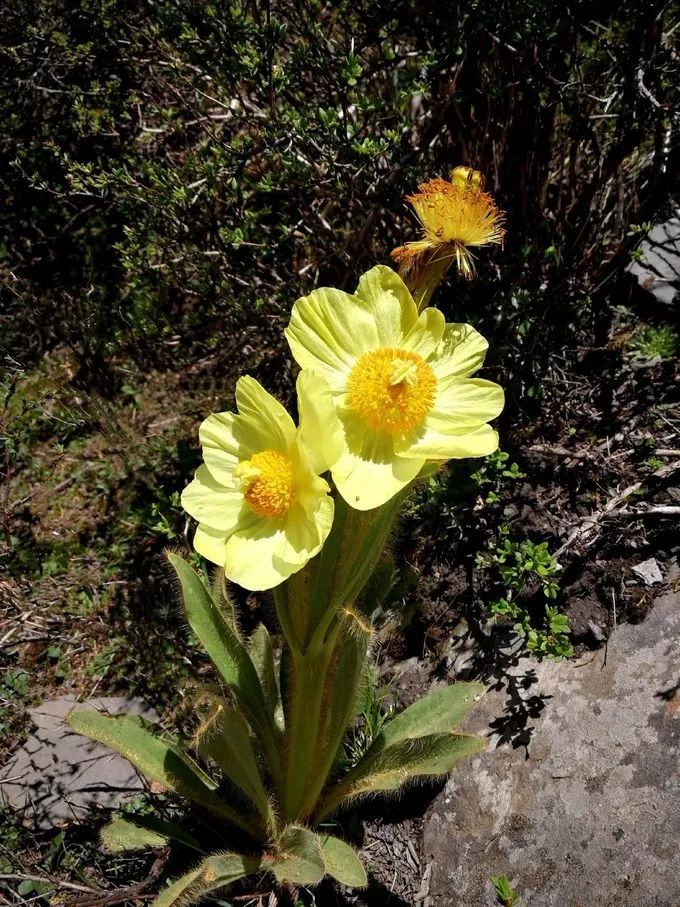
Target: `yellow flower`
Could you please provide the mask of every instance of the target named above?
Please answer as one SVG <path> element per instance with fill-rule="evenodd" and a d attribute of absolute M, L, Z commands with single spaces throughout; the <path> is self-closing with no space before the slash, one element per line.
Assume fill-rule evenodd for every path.
<path fill-rule="evenodd" d="M 422 239 L 407 243 L 393 250 L 392 257 L 400 266 L 400 273 L 404 278 L 415 279 L 419 271 L 429 266 L 438 272 L 440 278 L 454 260 L 464 278 L 471 279 L 474 273 L 474 262 L 470 247 L 492 244 L 502 244 L 505 233 L 503 226 L 504 214 L 497 208 L 491 195 L 482 189 L 482 174 L 469 168 L 457 167 L 451 172 L 451 182 L 437 178 L 419 185 L 419 192 L 406 198 L 412 205 L 423 229 Z"/>
<path fill-rule="evenodd" d="M 504 401 L 503 390 L 495 383 L 469 377 L 482 365 L 488 342 L 468 324 L 446 324 L 441 311 L 428 307 L 419 316 L 415 303 L 400 277 L 389 268 L 379 265 L 362 276 L 354 296 L 332 288 L 320 288 L 295 303 L 286 335 L 297 363 L 311 374 L 309 401 L 316 411 L 316 431 L 310 441 L 330 465 L 334 481 L 347 503 L 359 510 L 369 510 L 384 503 L 416 477 L 427 461 L 482 456 L 492 453 L 498 446 L 498 434 L 486 423 L 501 412 Z"/>
<path fill-rule="evenodd" d="M 313 434 L 316 409 L 309 408 L 309 376 L 299 375 L 298 387 L 302 428 L 297 429 L 283 406 L 250 377 L 242 377 L 235 388 L 238 414 L 226 413 L 211 414 L 198 429 L 204 461 L 182 495 L 182 506 L 199 523 L 194 539 L 194 548 L 209 560 L 223 567 L 227 578 L 253 591 L 272 588 L 303 567 L 321 548 L 331 528 L 334 508 L 328 485 L 318 474 L 328 467 L 308 448 L 303 438 L 303 427 L 307 421 Z M 324 395 L 312 391 L 322 402 Z"/>

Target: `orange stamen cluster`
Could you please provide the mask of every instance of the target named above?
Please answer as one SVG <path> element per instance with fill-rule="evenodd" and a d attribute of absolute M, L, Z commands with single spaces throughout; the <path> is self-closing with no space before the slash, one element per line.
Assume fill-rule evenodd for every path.
<path fill-rule="evenodd" d="M 277 519 L 286 515 L 295 498 L 296 489 L 293 464 L 287 455 L 275 450 L 265 450 L 253 455 L 250 459 L 239 463 L 236 473 L 244 490 L 244 497 L 247 503 L 256 514 L 263 518 Z"/>
<path fill-rule="evenodd" d="M 420 424 L 433 407 L 436 390 L 436 379 L 429 365 L 416 353 L 401 349 L 383 348 L 366 353 L 360 357 L 350 373 L 348 381 L 348 401 L 350 406 L 374 431 L 395 434 L 406 432 Z"/>

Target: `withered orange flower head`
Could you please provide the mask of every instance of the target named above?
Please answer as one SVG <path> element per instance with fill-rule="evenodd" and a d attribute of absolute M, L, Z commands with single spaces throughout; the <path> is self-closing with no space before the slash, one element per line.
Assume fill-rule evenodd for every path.
<path fill-rule="evenodd" d="M 451 173 L 449 181 L 437 177 L 419 185 L 419 192 L 406 197 L 413 207 L 424 232 L 420 240 L 409 242 L 393 250 L 392 257 L 399 265 L 402 277 L 406 278 L 427 265 L 438 266 L 440 272 L 455 260 L 459 271 L 465 278 L 471 279 L 475 272 L 471 247 L 502 243 L 505 235 L 504 214 L 496 205 L 491 195 L 484 190 L 482 174 L 467 167 L 456 167 Z"/>

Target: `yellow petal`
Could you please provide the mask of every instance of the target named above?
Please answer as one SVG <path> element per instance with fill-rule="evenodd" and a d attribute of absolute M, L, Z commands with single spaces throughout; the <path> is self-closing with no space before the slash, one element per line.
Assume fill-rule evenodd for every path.
<path fill-rule="evenodd" d="M 498 384 L 482 379 L 462 379 L 450 378 L 440 384 L 434 406 L 422 425 L 406 435 L 396 438 L 394 443 L 395 451 L 402 457 L 442 459 L 466 456 L 457 452 L 446 453 L 461 450 L 458 437 L 476 433 L 480 428 L 491 429 L 483 424 L 497 417 L 504 407 L 504 392 Z M 495 443 L 490 452 L 497 448 L 497 435 L 493 431 L 495 442 L 482 432 L 478 438 L 487 437 L 486 445 Z M 469 456 L 479 456 L 484 454 L 470 453 Z"/>
<path fill-rule="evenodd" d="M 252 511 L 246 505 L 241 491 L 227 488 L 216 482 L 206 465 L 201 465 L 197 470 L 195 479 L 184 489 L 181 498 L 182 507 L 199 522 L 215 530 L 231 532 L 256 518 Z"/>
<path fill-rule="evenodd" d="M 504 405 L 504 391 L 497 383 L 482 379 L 461 379 L 450 377 L 438 382 L 438 389 L 431 417 L 442 421 L 449 420 L 453 423 L 472 425 L 490 421 L 495 418 L 502 412 Z"/>
<path fill-rule="evenodd" d="M 332 389 L 343 384 L 346 376 L 359 355 L 379 345 L 377 327 L 364 302 L 356 297 L 332 288 L 321 288 L 300 299 L 294 304 L 289 325 L 285 333 L 295 359 L 301 368 L 311 370 L 323 376 L 329 383 Z"/>
<path fill-rule="evenodd" d="M 281 403 L 270 394 L 253 377 L 245 376 L 239 379 L 236 385 L 236 401 L 239 412 L 239 418 L 256 428 L 260 439 L 261 449 L 271 449 L 287 452 L 295 437 L 296 431 L 294 422 Z"/>
<path fill-rule="evenodd" d="M 350 413 L 344 412 L 341 416 L 345 437 L 346 447 L 342 455 L 331 471 L 338 490 L 348 504 L 357 510 L 368 510 L 383 505 L 413 480 L 426 460 L 406 459 L 395 455 L 393 437 L 386 435 L 379 435 L 372 432 Z"/>
<path fill-rule="evenodd" d="M 322 377 L 310 371 L 302 371 L 298 377 L 296 385 L 297 389 L 300 435 L 303 444 L 308 452 L 312 470 L 318 474 L 326 471 L 338 458 L 343 448 L 342 430 L 336 412 L 329 385 Z"/>
<path fill-rule="evenodd" d="M 233 472 L 239 461 L 249 459 L 259 448 L 259 438 L 257 432 L 249 425 L 239 421 L 237 416 L 230 412 L 211 414 L 199 427 L 199 437 L 205 462 L 215 480 L 228 487 L 233 487 Z"/>
<path fill-rule="evenodd" d="M 226 557 L 226 542 L 229 534 L 203 525 L 199 524 L 194 535 L 193 544 L 194 549 L 201 555 L 211 562 L 223 567 Z"/>
<path fill-rule="evenodd" d="M 275 556 L 287 564 L 302 566 L 319 552 L 330 531 L 333 522 L 334 506 L 333 498 L 325 494 L 317 503 L 317 507 L 313 519 L 309 518 L 302 506 L 298 503 L 292 508 L 286 523 L 282 537 L 277 546 Z"/>
<path fill-rule="evenodd" d="M 389 267 L 378 265 L 361 276 L 355 295 L 366 304 L 366 309 L 375 321 L 378 335 L 378 345 L 384 347 L 400 347 L 404 338 L 414 326 L 418 317 L 417 308 L 405 284 L 399 275 Z"/>
<path fill-rule="evenodd" d="M 466 431 L 462 429 L 459 433 L 442 431 L 428 423 L 422 435 L 418 440 L 403 451 L 403 458 L 417 457 L 416 462 L 420 463 L 423 456 L 435 460 L 444 460 L 486 456 L 498 449 L 498 434 L 492 427 L 487 424 Z"/>
<path fill-rule="evenodd" d="M 270 521 L 261 520 L 255 526 L 231 536 L 226 543 L 226 554 L 224 564 L 225 576 L 248 590 L 259 591 L 275 587 L 301 568 L 301 563 L 293 564 L 284 562 L 277 554 L 278 549 L 285 544 L 282 526 L 276 526 Z"/>
<path fill-rule="evenodd" d="M 446 325 L 444 316 L 438 309 L 430 307 L 423 310 L 413 328 L 403 339 L 399 345 L 402 349 L 407 349 L 426 359 L 436 352 L 443 338 Z"/>
<path fill-rule="evenodd" d="M 488 347 L 488 341 L 471 326 L 467 324 L 447 324 L 442 342 L 434 356 L 430 360 L 430 364 L 438 378 L 445 378 L 449 377 L 466 378 L 478 370 L 483 364 Z"/>

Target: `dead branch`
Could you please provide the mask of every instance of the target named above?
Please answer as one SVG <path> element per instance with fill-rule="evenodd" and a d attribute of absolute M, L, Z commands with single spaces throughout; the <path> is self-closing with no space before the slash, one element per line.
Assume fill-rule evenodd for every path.
<path fill-rule="evenodd" d="M 657 470 L 650 476 L 629 486 L 610 500 L 600 511 L 582 518 L 572 530 L 566 540 L 555 553 L 556 558 L 562 554 L 577 541 L 583 542 L 595 533 L 605 518 L 618 516 L 620 511 L 630 510 L 621 506 L 633 495 L 646 485 L 652 479 L 663 479 L 680 469 L 680 460 L 676 460 Z M 641 516 L 651 511 L 649 510 L 639 512 Z"/>

